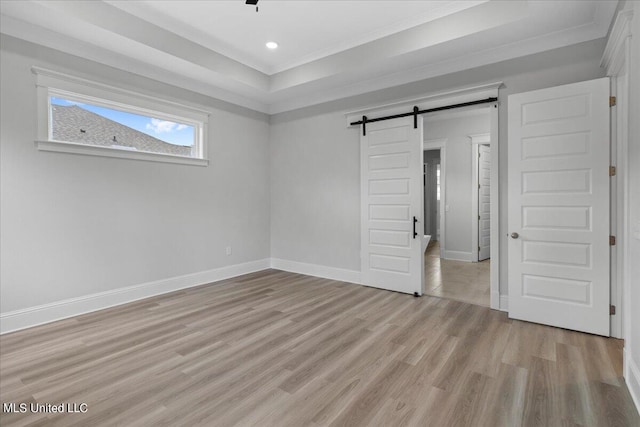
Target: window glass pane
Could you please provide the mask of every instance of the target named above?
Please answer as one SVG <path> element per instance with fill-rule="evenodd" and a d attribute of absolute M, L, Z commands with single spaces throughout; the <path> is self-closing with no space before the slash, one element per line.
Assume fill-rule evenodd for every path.
<path fill-rule="evenodd" d="M 75 101 L 50 96 L 52 140 L 70 142 L 129 150 L 177 155 L 182 156 L 192 156 L 192 152 L 195 145 L 195 128 L 191 125 L 169 121 Z"/>

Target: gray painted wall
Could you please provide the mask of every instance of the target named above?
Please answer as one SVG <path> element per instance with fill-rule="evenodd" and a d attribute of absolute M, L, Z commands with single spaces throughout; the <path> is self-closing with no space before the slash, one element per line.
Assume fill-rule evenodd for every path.
<path fill-rule="evenodd" d="M 510 94 L 602 77 L 604 72 L 599 65 L 605 42 L 604 38 L 597 40 L 434 78 L 394 88 L 272 116 L 270 120 L 271 180 L 271 257 L 360 271 L 359 156 L 359 131 L 345 126 L 345 112 L 378 103 L 385 104 L 394 99 L 399 99 L 487 82 L 503 80 L 504 86 L 500 91 L 499 124 L 500 146 L 500 210 L 502 221 L 500 229 L 502 247 L 506 247 L 507 219 L 507 98 Z M 501 292 L 507 293 L 506 251 L 502 251 L 500 259 Z"/>
<path fill-rule="evenodd" d="M 1 48 L 0 198 L 1 262 L 0 309 L 2 313 L 52 302 L 269 257 L 270 225 L 268 146 L 269 126 L 266 116 L 193 93 L 2 35 Z M 209 139 L 210 167 L 199 167 L 38 151 L 34 145 L 36 106 L 35 81 L 30 69 L 32 65 L 63 71 L 180 102 L 201 104 L 211 111 Z M 233 245 L 233 255 L 225 256 L 226 245 Z"/>
<path fill-rule="evenodd" d="M 271 195 L 271 234 L 277 238 L 271 240 L 271 257 L 359 271 L 360 231 L 360 183 L 359 160 L 359 132 L 357 128 L 346 128 L 344 116 L 340 113 L 328 113 L 282 123 L 272 122 L 270 133 Z"/>
<path fill-rule="evenodd" d="M 506 160 L 507 156 L 506 103 L 508 94 L 601 77 L 604 72 L 598 67 L 605 40 L 598 40 L 379 91 L 274 116 L 267 121 L 266 116 L 204 96 L 15 39 L 2 36 L 2 113 L 0 154 L 1 178 L 1 312 L 244 262 L 270 257 L 359 271 L 359 129 L 345 127 L 345 111 L 397 99 L 498 80 L 505 82 L 500 92 L 501 184 L 501 235 L 506 248 Z M 47 67 L 182 102 L 204 105 L 211 109 L 210 167 L 203 168 L 41 152 L 35 150 L 35 95 L 31 65 Z M 501 255 L 501 281 L 506 291 L 506 252 Z M 230 243 L 234 247 L 233 256 L 225 257 L 223 248 Z"/>
<path fill-rule="evenodd" d="M 640 80 L 640 2 L 628 2 L 633 5 L 634 13 L 632 25 L 631 52 L 631 72 L 629 77 L 630 85 L 630 107 L 629 116 L 630 122 L 628 167 L 630 176 L 629 199 L 631 236 L 627 236 L 629 244 L 629 278 L 631 282 L 631 292 L 630 299 L 625 306 L 630 311 L 631 329 L 629 333 L 631 337 L 630 356 L 636 367 L 640 370 L 640 261 L 640 210 Z M 636 377 L 636 389 L 636 393 L 640 391 L 640 377 Z M 636 236 L 632 236 L 635 230 Z"/>
<path fill-rule="evenodd" d="M 424 127 L 424 136 L 425 140 L 446 138 L 445 173 L 445 203 L 449 208 L 445 213 L 445 242 L 444 246 L 446 251 L 464 252 L 471 256 L 472 250 L 472 148 L 469 135 L 488 133 L 490 129 L 489 108 L 482 108 L 483 113 L 478 115 L 450 118 L 446 115 L 438 116 L 438 120 L 427 120 Z"/>

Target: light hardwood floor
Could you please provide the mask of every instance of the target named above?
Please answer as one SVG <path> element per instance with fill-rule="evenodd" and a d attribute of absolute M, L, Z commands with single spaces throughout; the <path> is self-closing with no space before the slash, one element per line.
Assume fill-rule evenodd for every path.
<path fill-rule="evenodd" d="M 0 425 L 108 426 L 221 426 L 242 425 L 271 426 L 544 426 L 639 426 L 640 420 L 621 376 L 621 341 L 507 319 L 507 314 L 457 301 L 428 297 L 419 298 L 346 283 L 269 270 L 221 282 L 181 291 L 69 319 L 0 337 L 1 402 L 88 403 L 87 414 L 1 414 Z"/>
<path fill-rule="evenodd" d="M 425 294 L 465 302 L 486 307 L 490 307 L 490 259 L 476 263 L 441 259 L 439 242 L 432 241 L 425 252 Z"/>

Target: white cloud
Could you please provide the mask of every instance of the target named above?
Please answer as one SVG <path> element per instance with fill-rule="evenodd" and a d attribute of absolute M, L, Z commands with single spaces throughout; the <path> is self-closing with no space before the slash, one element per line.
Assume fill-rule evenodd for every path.
<path fill-rule="evenodd" d="M 167 133 L 175 131 L 179 131 L 184 129 L 189 126 L 182 124 L 178 124 L 174 122 L 156 119 L 152 118 L 149 123 L 146 124 L 146 129 L 150 130 L 158 134 L 163 133 Z"/>

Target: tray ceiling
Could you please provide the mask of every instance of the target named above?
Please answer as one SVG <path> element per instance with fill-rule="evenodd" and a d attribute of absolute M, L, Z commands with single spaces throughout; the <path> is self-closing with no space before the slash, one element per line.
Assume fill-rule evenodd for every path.
<path fill-rule="evenodd" d="M 115 1 L 49 1 L 1 1 L 1 29 L 3 33 L 202 93 L 259 111 L 272 114 L 517 57 L 606 36 L 617 1 L 287 1 L 263 0 L 259 2 L 259 13 L 242 1 Z M 277 41 L 279 49 L 269 50 L 265 46 L 266 41 Z"/>

